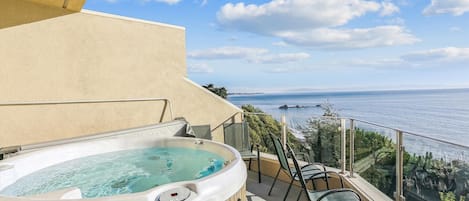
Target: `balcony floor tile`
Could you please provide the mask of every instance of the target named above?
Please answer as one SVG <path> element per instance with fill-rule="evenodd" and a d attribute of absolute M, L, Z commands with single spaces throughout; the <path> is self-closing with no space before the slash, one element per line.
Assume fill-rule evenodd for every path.
<path fill-rule="evenodd" d="M 262 183 L 258 183 L 257 178 L 257 172 L 248 171 L 247 188 L 248 193 L 247 194 L 247 201 L 282 201 L 288 187 L 288 183 L 282 182 L 278 180 L 272 192 L 271 196 L 267 195 L 271 185 L 273 181 L 273 177 L 262 176 Z M 296 201 L 300 188 L 293 186 L 291 190 L 287 199 L 289 201 Z M 308 201 L 304 194 L 304 192 L 300 200 L 303 201 Z"/>

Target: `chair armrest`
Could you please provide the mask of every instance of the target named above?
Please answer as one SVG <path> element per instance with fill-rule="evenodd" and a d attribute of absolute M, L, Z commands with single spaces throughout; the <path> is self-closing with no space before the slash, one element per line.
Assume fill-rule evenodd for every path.
<path fill-rule="evenodd" d="M 331 189 L 329 190 L 325 193 L 316 199 L 319 201 L 320 201 L 328 196 L 328 195 L 336 193 L 347 192 L 353 193 L 356 197 L 356 199 L 357 201 L 361 201 L 361 198 L 359 194 L 353 190 L 351 189 L 345 188 L 342 188 L 338 189 Z"/>
<path fill-rule="evenodd" d="M 326 171 L 326 169 L 324 165 L 325 164 L 320 163 L 312 162 L 314 163 L 309 163 L 301 167 L 301 169 L 314 165 L 314 166 L 318 166 L 322 167 L 323 171 Z"/>
<path fill-rule="evenodd" d="M 313 174 L 308 178 L 305 179 L 307 180 L 311 180 L 312 182 L 315 178 L 314 177 L 318 175 L 324 174 L 324 177 L 322 177 L 326 179 L 326 182 L 329 177 L 329 174 L 333 174 L 337 175 L 338 179 L 339 178 L 342 189 L 344 186 L 343 179 L 341 175 L 336 172 L 332 171 L 322 171 L 324 172 L 320 172 Z M 328 186 L 328 181 L 327 184 Z"/>
<path fill-rule="evenodd" d="M 256 143 L 257 144 L 251 144 L 251 149 L 250 147 L 251 153 L 254 149 L 254 145 L 256 148 L 258 152 L 259 150 L 260 145 Z"/>

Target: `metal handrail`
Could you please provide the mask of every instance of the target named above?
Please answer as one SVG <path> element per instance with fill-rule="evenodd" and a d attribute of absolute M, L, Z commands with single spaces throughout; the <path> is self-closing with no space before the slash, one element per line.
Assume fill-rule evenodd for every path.
<path fill-rule="evenodd" d="M 395 131 L 403 131 L 400 129 L 391 127 L 376 123 L 370 121 L 364 120 L 353 118 L 346 118 L 348 119 L 352 119 L 358 122 L 360 122 L 368 124 L 375 126 L 384 128 L 389 129 Z"/>
<path fill-rule="evenodd" d="M 404 133 L 414 136 L 420 137 L 426 139 L 455 146 L 456 147 L 465 149 L 469 149 L 469 146 L 459 144 L 427 136 L 413 132 L 405 131 L 401 129 L 385 126 L 381 124 L 359 119 L 354 118 L 338 117 L 319 117 L 315 119 L 319 119 L 323 118 L 330 119 L 341 119 L 341 127 L 344 128 L 345 121 L 347 118 L 350 122 L 350 148 L 350 153 L 349 176 L 353 177 L 354 169 L 353 171 L 354 157 L 354 134 L 355 122 L 359 122 L 375 126 L 392 130 L 396 133 L 396 184 L 396 190 L 394 193 L 394 201 L 405 201 L 403 185 L 404 171 L 403 172 L 404 164 Z M 341 160 L 344 160 L 345 152 L 344 142 L 345 142 L 343 130 L 342 129 L 341 140 Z M 341 163 L 342 174 L 344 173 L 345 163 Z"/>
<path fill-rule="evenodd" d="M 160 122 L 162 122 L 166 112 L 166 108 L 169 107 L 170 113 L 170 118 L 173 119 L 173 114 L 171 101 L 169 99 L 165 98 L 142 98 L 140 99 L 121 99 L 99 100 L 83 100 L 61 101 L 54 101 L 32 102 L 27 102 L 5 103 L 0 103 L 0 107 L 13 106 L 28 106 L 49 105 L 58 105 L 79 104 L 89 104 L 110 103 L 116 103 L 135 102 L 139 102 L 160 101 L 164 101 L 165 104 L 160 118 Z"/>
<path fill-rule="evenodd" d="M 234 123 L 234 117 L 235 119 L 236 115 L 240 114 L 241 116 L 241 120 L 243 120 L 243 112 L 236 112 L 230 116 L 220 124 L 211 130 L 211 132 L 213 132 L 217 129 L 222 126 L 227 122 L 230 120 L 232 120 Z"/>
<path fill-rule="evenodd" d="M 414 136 L 424 138 L 430 140 L 436 141 L 441 143 L 445 143 L 450 145 L 455 146 L 466 149 L 469 149 L 469 146 L 443 140 L 423 135 L 416 132 L 407 131 L 399 128 L 395 128 L 377 123 L 365 120 L 355 118 L 347 117 L 334 117 L 322 116 L 318 116 L 320 117 L 315 117 L 312 119 L 323 119 L 321 118 L 337 120 L 344 119 L 353 120 L 356 122 L 366 123 L 367 124 L 383 128 L 392 130 L 396 132 L 400 131 L 400 132 Z"/>
<path fill-rule="evenodd" d="M 243 112 L 243 114 L 248 115 L 256 115 L 269 116 L 273 116 L 270 114 L 259 112 Z"/>
<path fill-rule="evenodd" d="M 403 134 L 408 134 L 437 142 L 446 144 L 465 149 L 469 149 L 469 146 L 446 141 L 423 135 L 415 132 L 411 132 L 400 129 L 387 126 L 377 123 L 359 119 L 355 118 L 343 117 L 336 117 L 321 116 L 311 118 L 316 120 L 326 119 L 341 120 L 340 124 L 342 129 L 344 129 L 345 125 L 345 120 L 349 119 L 350 123 L 349 125 L 350 131 L 350 153 L 349 176 L 353 177 L 354 169 L 353 171 L 354 157 L 354 130 L 356 127 L 356 122 L 359 122 L 375 126 L 382 128 L 389 129 L 395 132 L 396 136 L 396 145 L 395 143 L 396 151 L 396 190 L 394 193 L 394 201 L 405 201 L 404 192 L 403 182 L 404 174 L 403 167 L 404 169 L 404 138 Z M 342 161 L 345 161 L 345 152 L 346 154 L 345 146 L 344 131 L 345 130 L 341 130 L 341 148 L 340 153 Z M 341 172 L 344 173 L 345 163 L 341 161 Z"/>
<path fill-rule="evenodd" d="M 348 119 L 368 124 L 375 126 L 392 130 L 397 132 L 398 131 L 402 132 L 402 133 L 411 135 L 427 139 L 435 141 L 442 143 L 444 143 L 462 148 L 469 149 L 469 146 L 465 145 L 458 144 L 453 142 L 446 141 L 444 140 L 438 139 L 414 132 L 406 131 L 401 129 L 389 127 L 390 126 L 385 126 L 381 124 L 376 123 L 364 120 L 362 120 L 354 118 L 346 118 Z"/>
<path fill-rule="evenodd" d="M 81 104 L 91 104 L 110 103 L 114 103 L 137 102 L 161 101 L 164 101 L 164 105 L 162 113 L 159 121 L 162 122 L 164 118 L 166 112 L 166 108 L 169 107 L 170 113 L 170 118 L 173 119 L 173 114 L 171 101 L 166 98 L 143 98 L 139 99 L 122 99 L 100 100 L 83 100 L 61 101 L 53 101 L 31 102 L 26 102 L 4 103 L 0 103 L 0 107 L 6 107 L 27 106 L 50 105 L 58 105 Z M 0 148 L 0 160 L 2 159 L 4 154 L 13 153 L 24 149 L 20 146 L 14 146 L 12 147 L 6 147 Z"/>

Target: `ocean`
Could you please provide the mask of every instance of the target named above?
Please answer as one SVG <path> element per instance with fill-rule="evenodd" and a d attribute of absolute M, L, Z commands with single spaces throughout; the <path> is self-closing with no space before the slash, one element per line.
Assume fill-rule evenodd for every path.
<path fill-rule="evenodd" d="M 286 114 L 287 122 L 293 129 L 299 125 L 304 125 L 307 119 L 313 117 L 317 117 L 323 114 L 323 110 L 319 107 L 315 106 L 319 104 L 330 103 L 340 116 L 345 117 L 349 117 L 368 121 L 395 128 L 462 145 L 469 146 L 469 89 L 437 89 L 433 90 L 366 91 L 350 92 L 315 92 L 293 93 L 262 94 L 248 95 L 233 95 L 228 97 L 229 101 L 238 106 L 246 104 L 250 104 L 261 109 L 278 120 L 282 114 Z M 280 105 L 298 106 L 306 106 L 303 108 L 297 108 L 279 109 Z M 408 141 L 417 141 L 417 138 L 412 138 Z"/>

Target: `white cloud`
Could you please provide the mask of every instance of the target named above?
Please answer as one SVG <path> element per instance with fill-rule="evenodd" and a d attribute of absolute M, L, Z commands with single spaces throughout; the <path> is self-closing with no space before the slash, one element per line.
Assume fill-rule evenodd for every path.
<path fill-rule="evenodd" d="M 444 68 L 449 66 L 454 67 L 466 67 L 469 60 L 469 48 L 445 47 L 447 48 L 440 48 L 432 49 L 421 51 L 413 52 L 401 55 L 399 58 L 363 58 L 348 60 L 338 61 L 335 63 L 331 63 L 327 66 L 345 67 L 349 67 L 383 69 L 410 68 Z"/>
<path fill-rule="evenodd" d="M 469 12 L 469 1 L 467 0 L 432 0 L 431 4 L 429 5 L 423 10 L 423 14 L 426 15 L 446 14 L 448 13 L 457 16 L 463 15 L 465 12 Z"/>
<path fill-rule="evenodd" d="M 381 5 L 382 9 L 380 13 L 381 16 L 387 16 L 391 15 L 395 13 L 398 13 L 400 11 L 399 7 L 398 7 L 391 2 L 384 1 L 386 2 L 382 2 Z"/>
<path fill-rule="evenodd" d="M 166 3 L 171 5 L 179 3 L 181 0 L 155 0 L 153 1 L 159 2 Z"/>
<path fill-rule="evenodd" d="M 298 61 L 310 58 L 309 54 L 303 52 L 297 53 L 290 53 L 270 54 L 269 50 L 261 48 L 238 47 L 228 46 L 226 47 L 213 48 L 204 50 L 198 50 L 192 51 L 187 54 L 189 58 L 196 59 L 218 60 L 223 59 L 243 59 L 247 61 L 252 63 L 275 64 L 286 63 Z"/>
<path fill-rule="evenodd" d="M 285 63 L 294 62 L 310 58 L 310 55 L 306 53 L 302 52 L 300 53 L 289 53 L 277 54 L 261 55 L 255 56 L 257 57 L 248 58 L 247 57 L 248 61 L 255 63 L 272 64 L 278 64 Z"/>
<path fill-rule="evenodd" d="M 210 68 L 207 64 L 203 63 L 193 63 L 188 65 L 188 72 L 191 73 L 210 73 L 214 72 L 213 68 Z"/>
<path fill-rule="evenodd" d="M 327 28 L 317 29 L 302 32 L 288 31 L 276 34 L 288 43 L 294 44 L 300 46 L 310 46 L 328 49 L 343 49 L 366 48 L 384 46 L 403 45 L 416 43 L 420 40 L 411 34 L 402 27 L 398 26 L 379 26 L 379 27 L 360 29 L 331 29 Z"/>
<path fill-rule="evenodd" d="M 268 69 L 264 72 L 271 73 L 286 73 L 293 72 L 294 70 L 294 68 L 290 67 L 276 67 L 274 68 Z"/>
<path fill-rule="evenodd" d="M 139 0 L 144 3 L 150 2 L 154 1 L 153 2 L 165 3 L 171 5 L 172 5 L 176 4 L 183 0 Z M 115 3 L 121 1 L 119 0 L 103 0 L 109 3 Z"/>
<path fill-rule="evenodd" d="M 363 67 L 370 67 L 377 68 L 386 67 L 390 67 L 403 66 L 405 63 L 406 62 L 401 59 L 385 58 L 382 58 L 378 59 L 358 59 L 346 61 L 341 63 L 341 64 L 346 66 Z"/>
<path fill-rule="evenodd" d="M 448 47 L 446 48 L 442 48 L 432 49 L 404 54 L 399 57 L 383 57 L 377 58 L 364 56 L 359 58 L 328 61 L 324 63 L 318 63 L 306 66 L 297 65 L 283 66 L 279 66 L 267 69 L 267 72 L 272 73 L 305 72 L 305 71 L 309 72 L 316 69 L 323 69 L 326 65 L 328 69 L 345 69 L 349 68 L 376 69 L 384 69 L 388 70 L 393 69 L 404 69 L 413 68 L 417 69 L 436 68 L 444 68 L 451 67 L 456 68 L 460 67 L 467 68 L 467 64 L 469 61 L 469 48 L 464 48 Z"/>
<path fill-rule="evenodd" d="M 240 47 L 232 46 L 227 46 L 225 47 L 215 48 L 204 50 L 197 50 L 189 52 L 188 55 L 189 58 L 200 59 L 238 59 L 242 58 L 253 57 L 257 55 L 267 53 L 268 51 L 267 49 L 257 48 Z"/>
<path fill-rule="evenodd" d="M 429 50 L 422 51 L 410 53 L 402 56 L 401 58 L 407 61 L 420 62 L 420 61 L 429 62 L 439 61 L 446 62 L 448 62 L 469 61 L 469 48 L 446 47 L 446 48 L 431 49 Z"/>
<path fill-rule="evenodd" d="M 279 31 L 292 30 L 300 30 L 327 27 L 334 27 L 343 25 L 355 18 L 363 15 L 368 12 L 376 12 L 380 10 L 381 5 L 375 2 L 360 0 L 303 0 L 272 0 L 271 2 L 260 5 L 240 3 L 234 4 L 231 3 L 225 4 L 217 14 L 217 18 L 220 24 L 225 28 L 242 30 L 256 33 L 271 34 Z"/>
<path fill-rule="evenodd" d="M 368 28 L 352 29 L 340 29 L 336 27 L 347 24 L 351 20 L 364 15 L 370 12 L 379 12 L 379 15 L 384 16 L 391 15 L 399 11 L 399 8 L 390 1 L 385 1 L 378 3 L 373 1 L 357 0 L 282 0 L 273 0 L 267 3 L 258 5 L 241 3 L 234 4 L 230 3 L 224 5 L 217 14 L 217 18 L 220 25 L 224 28 L 245 31 L 263 35 L 278 37 L 287 43 L 302 46 L 330 49 L 341 49 L 362 48 L 411 44 L 420 41 L 402 26 L 381 26 Z"/>

